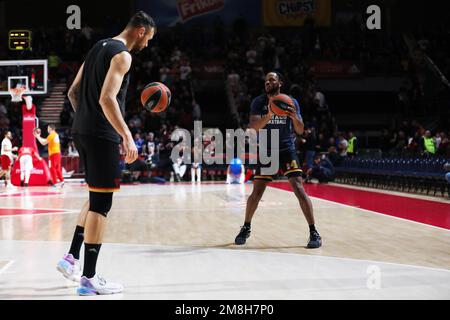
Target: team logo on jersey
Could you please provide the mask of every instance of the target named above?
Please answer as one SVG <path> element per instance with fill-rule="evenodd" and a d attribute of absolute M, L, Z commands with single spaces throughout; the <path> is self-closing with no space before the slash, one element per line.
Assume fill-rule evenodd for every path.
<path fill-rule="evenodd" d="M 273 115 L 271 119 L 268 123 L 268 124 L 277 125 L 286 125 L 287 123 L 287 116 L 281 116 Z"/>
<path fill-rule="evenodd" d="M 298 168 L 298 164 L 297 164 L 296 160 L 292 160 L 291 164 L 291 168 L 295 169 Z"/>
<path fill-rule="evenodd" d="M 292 169 L 296 169 L 298 168 L 298 164 L 297 164 L 296 160 L 292 160 L 290 163 L 286 163 L 286 168 L 288 171 Z"/>

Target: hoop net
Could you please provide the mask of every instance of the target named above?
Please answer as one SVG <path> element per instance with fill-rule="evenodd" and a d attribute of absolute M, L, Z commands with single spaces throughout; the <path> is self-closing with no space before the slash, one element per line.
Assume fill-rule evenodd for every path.
<path fill-rule="evenodd" d="M 21 102 L 22 100 L 22 96 L 25 92 L 26 91 L 26 87 L 18 87 L 16 88 L 12 88 L 8 90 L 10 94 L 12 99 L 11 101 L 14 102 Z"/>

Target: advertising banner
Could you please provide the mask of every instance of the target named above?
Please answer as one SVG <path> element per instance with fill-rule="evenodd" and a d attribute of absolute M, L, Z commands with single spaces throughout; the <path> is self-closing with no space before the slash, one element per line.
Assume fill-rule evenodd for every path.
<path fill-rule="evenodd" d="M 225 71 L 224 67 L 225 61 L 217 60 L 215 61 L 201 62 L 193 63 L 192 66 L 193 73 L 195 74 L 198 79 L 206 80 L 207 79 L 222 79 Z"/>
<path fill-rule="evenodd" d="M 285 27 L 292 26 L 303 26 L 307 18 L 313 19 L 316 26 L 330 26 L 331 22 L 331 0 L 263 0 L 263 6 L 262 8 L 264 25 L 269 26 Z"/>
<path fill-rule="evenodd" d="M 243 17 L 249 26 L 261 26 L 261 0 L 136 0 L 136 9 L 145 11 L 153 17 L 158 27 L 169 27 L 174 26 L 179 23 L 187 25 L 197 23 L 208 25 L 213 25 L 219 19 L 226 25 L 232 25 L 235 20 Z"/>
<path fill-rule="evenodd" d="M 352 78 L 361 76 L 361 66 L 351 61 L 311 61 L 309 62 L 311 72 L 318 78 Z"/>
<path fill-rule="evenodd" d="M 225 4 L 225 0 L 177 0 L 177 6 L 178 12 L 182 22 L 185 22 L 190 19 L 196 17 L 206 14 L 221 10 Z"/>

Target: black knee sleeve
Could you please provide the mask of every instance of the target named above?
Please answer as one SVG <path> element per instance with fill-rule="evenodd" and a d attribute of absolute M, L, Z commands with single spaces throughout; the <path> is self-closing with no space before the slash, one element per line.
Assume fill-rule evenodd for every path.
<path fill-rule="evenodd" d="M 91 211 L 102 215 L 106 217 L 110 210 L 112 206 L 113 193 L 106 193 L 94 192 L 90 191 L 89 196 L 89 211 Z"/>

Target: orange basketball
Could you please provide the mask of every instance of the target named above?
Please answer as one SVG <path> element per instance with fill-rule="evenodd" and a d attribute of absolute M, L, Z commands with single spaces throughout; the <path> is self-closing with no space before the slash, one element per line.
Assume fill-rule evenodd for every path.
<path fill-rule="evenodd" d="M 286 116 L 287 114 L 287 110 L 290 108 L 295 108 L 292 98 L 285 94 L 279 94 L 275 96 L 274 96 L 269 99 L 269 107 L 275 115 L 280 116 Z"/>
<path fill-rule="evenodd" d="M 152 82 L 143 89 L 141 93 L 141 102 L 144 108 L 149 111 L 154 112 L 161 112 L 165 110 L 170 104 L 171 100 L 171 93 L 167 86 L 162 83 L 158 82 Z"/>

